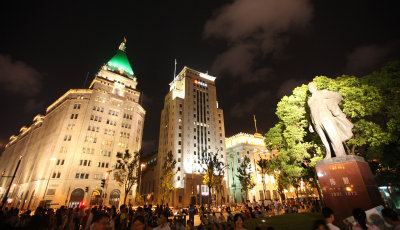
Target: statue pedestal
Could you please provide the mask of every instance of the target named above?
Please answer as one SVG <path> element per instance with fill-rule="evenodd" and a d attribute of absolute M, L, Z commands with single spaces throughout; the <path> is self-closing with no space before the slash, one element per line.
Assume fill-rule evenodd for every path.
<path fill-rule="evenodd" d="M 376 184 L 374 177 L 368 164 L 362 157 L 351 155 L 347 155 L 342 157 L 338 157 L 317 161 L 316 168 L 318 178 L 326 206 L 330 208 L 334 211 L 336 221 L 341 222 L 345 218 L 351 216 L 353 208 L 361 208 L 365 210 L 370 209 L 379 205 L 383 205 L 383 201 Z"/>

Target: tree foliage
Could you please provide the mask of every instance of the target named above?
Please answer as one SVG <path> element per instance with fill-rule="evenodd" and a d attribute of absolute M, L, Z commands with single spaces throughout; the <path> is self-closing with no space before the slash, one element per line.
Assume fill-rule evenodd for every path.
<path fill-rule="evenodd" d="M 264 199 L 266 199 L 265 195 L 266 193 L 265 180 L 266 174 L 267 176 L 267 171 L 269 167 L 269 160 L 267 159 L 262 159 L 262 158 L 257 161 L 257 167 L 256 165 L 257 170 L 260 174 L 262 178 L 263 189 Z"/>
<path fill-rule="evenodd" d="M 160 189 L 161 203 L 163 204 L 167 201 L 168 201 L 171 194 L 175 189 L 173 185 L 173 178 L 176 174 L 175 168 L 176 164 L 176 160 L 175 160 L 173 155 L 171 151 L 167 153 L 167 158 L 166 158 L 162 167 L 162 170 L 160 178 L 160 183 L 159 185 Z"/>
<path fill-rule="evenodd" d="M 123 153 L 118 152 L 116 156 L 117 158 L 117 163 L 115 167 L 114 174 L 115 177 L 117 182 L 124 188 L 124 204 L 126 204 L 127 195 L 128 195 L 132 188 L 134 184 L 136 184 L 138 180 L 138 173 L 140 158 L 140 153 L 136 152 L 132 155 L 129 151 L 128 149 Z"/>
<path fill-rule="evenodd" d="M 241 185 L 242 191 L 245 191 L 245 196 L 247 200 L 249 189 L 250 191 L 253 187 L 254 189 L 255 184 L 252 180 L 251 175 L 249 172 L 251 170 L 250 159 L 246 156 L 244 156 L 244 158 L 237 169 L 237 174 L 236 174 Z"/>
<path fill-rule="evenodd" d="M 315 163 L 315 159 L 321 159 L 322 153 L 317 140 L 309 135 L 308 130 L 309 122 L 306 115 L 307 113 L 306 104 L 308 91 L 307 86 L 304 85 L 295 89 L 292 95 L 283 97 L 277 106 L 276 114 L 279 118 L 279 122 L 265 134 L 265 142 L 268 150 L 279 149 L 279 154 L 268 162 L 267 167 L 267 173 L 274 176 L 278 186 L 278 191 L 281 197 L 284 198 L 283 190 L 288 188 L 302 178 L 307 179 L 308 174 L 305 165 L 312 167 Z"/>
<path fill-rule="evenodd" d="M 211 197 L 212 193 L 211 192 L 213 188 L 217 190 L 217 193 L 221 189 L 220 185 L 222 184 L 225 168 L 226 167 L 222 161 L 218 157 L 218 150 L 215 154 L 211 152 L 208 153 L 206 152 L 203 153 L 202 162 L 203 160 L 203 168 L 205 172 L 203 176 L 203 184 L 207 186 L 209 190 L 209 208 L 211 205 Z"/>
<path fill-rule="evenodd" d="M 391 172 L 399 173 L 399 157 L 400 147 L 399 143 L 400 133 L 400 62 L 394 62 L 371 74 L 360 78 L 344 75 L 334 79 L 323 76 L 316 76 L 312 82 L 316 84 L 319 90 L 325 89 L 341 93 L 344 97 L 339 106 L 354 125 L 353 131 L 354 137 L 345 143 L 348 154 L 362 155 L 369 161 L 373 160 L 379 162 L 377 169 L 387 168 Z M 297 178 L 309 179 L 315 175 L 314 167 L 317 160 L 323 157 L 325 149 L 317 134 L 307 131 L 310 124 L 310 112 L 306 101 L 310 96 L 307 85 L 303 85 L 294 89 L 292 95 L 283 97 L 277 106 L 276 115 L 278 116 L 279 122 L 265 134 L 265 143 L 269 149 L 278 149 L 281 153 L 270 161 L 269 171 L 279 169 L 278 184 L 284 188 L 295 183 Z"/>

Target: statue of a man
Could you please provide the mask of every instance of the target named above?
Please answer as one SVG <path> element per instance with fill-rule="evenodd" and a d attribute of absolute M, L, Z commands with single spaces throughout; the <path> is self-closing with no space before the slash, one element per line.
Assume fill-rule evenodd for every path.
<path fill-rule="evenodd" d="M 339 107 L 339 103 L 342 99 L 342 95 L 339 93 L 326 90 L 317 90 L 317 86 L 312 82 L 309 86 L 309 90 L 312 94 L 308 101 L 308 104 L 311 111 L 311 120 L 315 130 L 320 137 L 326 149 L 326 155 L 325 159 L 330 158 L 335 156 L 338 157 L 346 155 L 344 147 L 344 142 L 348 140 L 353 136 L 352 129 L 354 125 L 349 121 Z M 313 132 L 312 126 L 310 126 L 310 131 Z"/>

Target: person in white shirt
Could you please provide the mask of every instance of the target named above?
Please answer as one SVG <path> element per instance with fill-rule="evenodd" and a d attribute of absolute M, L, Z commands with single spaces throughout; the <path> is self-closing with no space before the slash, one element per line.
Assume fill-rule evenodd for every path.
<path fill-rule="evenodd" d="M 341 229 L 331 223 L 335 220 L 334 216 L 334 212 L 329 207 L 325 207 L 322 209 L 322 213 L 325 219 L 325 222 L 329 230 L 339 230 Z"/>

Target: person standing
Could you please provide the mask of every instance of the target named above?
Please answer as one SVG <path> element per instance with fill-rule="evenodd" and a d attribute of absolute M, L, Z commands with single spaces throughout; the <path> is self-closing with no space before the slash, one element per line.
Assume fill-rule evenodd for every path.
<path fill-rule="evenodd" d="M 243 225 L 244 221 L 244 219 L 242 215 L 240 214 L 235 214 L 234 219 L 234 229 L 237 230 L 246 230 Z"/>
<path fill-rule="evenodd" d="M 393 210 L 389 208 L 384 208 L 381 213 L 385 221 L 390 224 L 394 227 L 393 230 L 400 230 L 400 222 L 399 215 Z"/>
<path fill-rule="evenodd" d="M 334 216 L 334 213 L 329 207 L 325 207 L 322 209 L 322 213 L 325 219 L 325 222 L 329 230 L 339 230 L 341 229 L 331 223 L 335 220 Z"/>
<path fill-rule="evenodd" d="M 108 230 L 109 228 L 110 221 L 109 220 L 109 216 L 105 214 L 101 213 L 96 213 L 93 219 L 93 225 L 91 229 L 96 230 Z"/>
<path fill-rule="evenodd" d="M 195 210 L 192 203 L 191 205 L 190 203 L 190 206 L 188 210 L 189 214 L 189 221 L 190 221 L 193 226 L 194 224 L 194 222 Z"/>
<path fill-rule="evenodd" d="M 352 226 L 352 230 L 378 230 L 380 229 L 376 226 L 372 224 L 367 223 L 365 211 L 359 208 L 357 208 L 353 210 L 353 216 L 357 223 Z"/>
<path fill-rule="evenodd" d="M 160 216 L 160 222 L 161 224 L 155 228 L 153 229 L 156 230 L 171 230 L 171 229 L 168 223 L 167 214 L 163 213 L 161 213 Z"/>
<path fill-rule="evenodd" d="M 219 223 L 223 223 L 227 221 L 226 220 L 222 212 L 221 212 L 219 217 L 218 220 Z"/>

